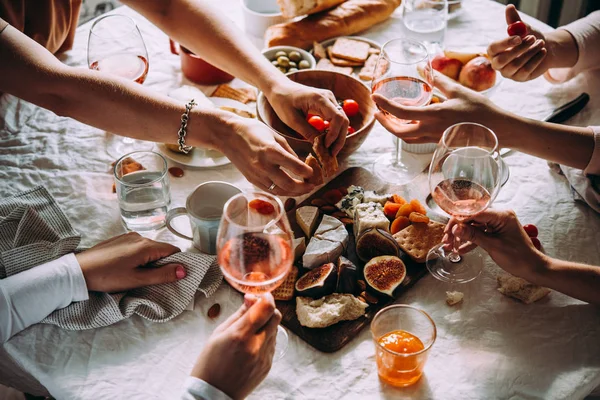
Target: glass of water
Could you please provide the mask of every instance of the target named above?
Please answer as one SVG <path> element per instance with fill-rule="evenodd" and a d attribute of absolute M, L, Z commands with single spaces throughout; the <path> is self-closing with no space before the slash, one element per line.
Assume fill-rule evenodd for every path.
<path fill-rule="evenodd" d="M 123 223 L 128 230 L 137 231 L 146 231 L 158 229 L 165 225 L 167 210 L 171 200 L 170 195 L 170 188 L 167 163 L 164 157 L 158 153 L 150 151 L 137 151 L 125 155 L 115 163 L 114 168 L 115 186 Z"/>
<path fill-rule="evenodd" d="M 406 33 L 411 38 L 419 41 L 425 44 L 430 54 L 435 54 L 443 49 L 444 45 L 444 39 L 447 25 L 448 11 L 448 0 L 402 0 L 402 15 Z"/>

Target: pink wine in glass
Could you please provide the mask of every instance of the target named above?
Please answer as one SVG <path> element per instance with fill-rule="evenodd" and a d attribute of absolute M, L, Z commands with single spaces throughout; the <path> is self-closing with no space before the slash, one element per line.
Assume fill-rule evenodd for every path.
<path fill-rule="evenodd" d="M 426 82 L 418 78 L 410 77 L 392 77 L 381 80 L 373 85 L 372 92 L 379 94 L 388 99 L 405 106 L 411 106 L 418 107 L 426 105 L 431 101 L 432 95 L 432 87 Z M 382 111 L 387 114 L 388 112 Z"/>
<path fill-rule="evenodd" d="M 293 261 L 293 256 L 289 242 L 280 236 L 260 233 L 246 233 L 228 240 L 219 253 L 219 263 L 226 279 L 231 286 L 244 293 L 255 294 L 262 294 L 273 291 L 284 281 Z"/>
<path fill-rule="evenodd" d="M 491 197 L 488 191 L 482 186 L 468 179 L 448 179 L 441 182 L 437 185 L 432 194 L 433 199 L 439 207 L 449 214 L 459 218 L 466 218 L 471 217 L 486 209 L 491 201 Z"/>
<path fill-rule="evenodd" d="M 148 73 L 149 65 L 148 61 L 144 56 L 129 54 L 116 54 L 91 63 L 90 69 L 102 71 L 128 79 L 129 79 L 137 83 L 143 84 Z"/>

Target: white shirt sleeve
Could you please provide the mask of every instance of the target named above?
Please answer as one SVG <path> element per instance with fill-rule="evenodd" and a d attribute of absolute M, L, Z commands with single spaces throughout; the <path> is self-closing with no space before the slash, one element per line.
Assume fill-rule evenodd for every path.
<path fill-rule="evenodd" d="M 184 383 L 184 391 L 181 400 L 233 400 L 228 395 L 203 380 L 189 376 Z"/>
<path fill-rule="evenodd" d="M 4 343 L 14 335 L 32 325 L 38 323 L 55 310 L 66 307 L 72 302 L 87 300 L 88 294 L 87 287 L 79 264 L 74 254 L 72 253 L 4 279 L 0 280 L 0 343 Z"/>

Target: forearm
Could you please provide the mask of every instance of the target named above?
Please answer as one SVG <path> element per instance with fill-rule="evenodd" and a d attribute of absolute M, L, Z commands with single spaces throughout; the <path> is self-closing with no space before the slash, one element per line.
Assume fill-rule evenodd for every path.
<path fill-rule="evenodd" d="M 566 30 L 562 29 L 558 29 L 549 33 L 545 34 L 548 51 L 548 56 L 550 57 L 551 63 L 550 68 L 566 68 L 573 67 L 577 62 L 579 56 L 579 52 L 577 44 L 573 36 Z"/>
<path fill-rule="evenodd" d="M 273 86 L 285 78 L 254 46 L 246 37 L 246 35 L 234 26 L 231 20 L 210 5 L 204 0 L 178 0 L 149 2 L 145 0 L 127 0 L 123 2 L 141 13 L 171 37 L 210 63 L 251 84 L 268 94 Z"/>
<path fill-rule="evenodd" d="M 600 267 L 560 260 L 548 257 L 546 257 L 546 267 L 537 272 L 531 282 L 533 283 L 553 289 L 572 297 L 593 304 L 600 305 Z"/>

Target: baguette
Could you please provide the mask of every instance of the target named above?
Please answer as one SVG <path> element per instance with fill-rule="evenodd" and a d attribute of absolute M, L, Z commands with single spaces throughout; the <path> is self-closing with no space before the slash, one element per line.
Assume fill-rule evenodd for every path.
<path fill-rule="evenodd" d="M 333 37 L 350 35 L 367 29 L 374 25 L 387 19 L 400 4 L 401 0 L 349 0 L 330 10 L 311 15 L 298 21 L 283 23 L 269 27 L 265 35 L 267 48 L 278 45 L 287 45 L 307 49 L 311 47 L 314 41 L 320 42 Z"/>
<path fill-rule="evenodd" d="M 277 0 L 277 2 L 284 18 L 291 18 L 308 14 L 313 14 L 325 10 L 327 10 L 347 0 Z"/>

